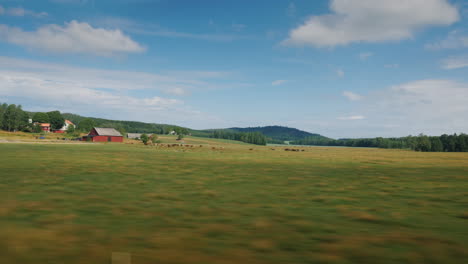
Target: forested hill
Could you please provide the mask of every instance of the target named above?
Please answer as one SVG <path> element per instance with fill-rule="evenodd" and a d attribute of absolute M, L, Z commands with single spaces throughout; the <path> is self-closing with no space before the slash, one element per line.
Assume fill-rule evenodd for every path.
<path fill-rule="evenodd" d="M 229 128 L 229 130 L 240 132 L 259 132 L 266 136 L 269 140 L 269 142 L 282 143 L 285 141 L 294 141 L 301 140 L 306 138 L 329 139 L 319 134 L 311 133 L 294 128 L 292 128 L 281 126 L 266 126 L 264 127 L 255 127 L 241 128 L 235 127 L 233 128 Z"/>
<path fill-rule="evenodd" d="M 82 128 L 86 131 L 90 129 L 90 127 L 109 127 L 114 128 L 118 130 L 123 133 L 147 133 L 166 134 L 173 130 L 177 131 L 181 130 L 182 133 L 187 134 L 189 129 L 173 125 L 163 124 L 148 123 L 133 121 L 126 121 L 103 119 L 102 118 L 84 117 L 79 115 L 68 113 L 63 113 L 62 116 Z M 83 125 L 82 121 L 90 124 Z"/>

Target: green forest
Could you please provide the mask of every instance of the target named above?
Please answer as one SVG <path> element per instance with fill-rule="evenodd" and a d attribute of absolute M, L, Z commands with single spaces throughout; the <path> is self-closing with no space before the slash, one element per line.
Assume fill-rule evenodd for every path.
<path fill-rule="evenodd" d="M 240 127 L 229 128 L 228 130 L 240 132 L 257 132 L 261 133 L 267 137 L 268 143 L 278 144 L 282 144 L 286 141 L 294 141 L 301 140 L 306 138 L 329 139 L 319 134 L 315 134 L 300 130 L 295 128 L 291 128 L 282 126 L 267 126 L 263 127 L 256 127 L 238 128 Z"/>
<path fill-rule="evenodd" d="M 4 103 L 0 105 L 0 126 L 2 130 L 13 132 L 16 131 L 31 131 L 31 128 L 29 124 L 29 114 L 23 110 L 21 105 L 9 104 Z"/>
<path fill-rule="evenodd" d="M 421 134 L 417 136 L 411 136 L 396 138 L 384 138 L 380 137 L 374 138 L 352 139 L 337 139 L 339 140 L 331 139 L 307 138 L 302 140 L 294 141 L 293 144 L 300 145 L 329 146 L 358 147 L 370 147 L 392 149 L 411 149 L 416 151 L 429 152 L 468 152 L 468 134 L 458 134 L 449 135 L 445 134 L 441 136 L 429 136 Z"/>
<path fill-rule="evenodd" d="M 213 138 L 226 139 L 240 141 L 247 143 L 259 145 L 265 145 L 267 144 L 267 140 L 266 136 L 259 132 L 238 132 L 227 130 L 213 130 L 210 136 L 209 137 Z"/>

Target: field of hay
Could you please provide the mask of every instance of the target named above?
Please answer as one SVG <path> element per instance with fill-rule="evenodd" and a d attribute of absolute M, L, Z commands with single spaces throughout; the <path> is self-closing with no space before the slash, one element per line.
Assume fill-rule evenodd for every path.
<path fill-rule="evenodd" d="M 0 263 L 47 264 L 82 263 L 111 263 L 112 254 L 118 252 L 131 255 L 131 264 L 168 263 L 385 263 L 468 263 L 468 153 L 423 153 L 395 150 L 311 147 L 302 152 L 287 152 L 281 147 L 261 147 L 208 139 L 186 138 L 186 144 L 198 144 L 191 147 L 155 147 L 129 142 L 125 144 L 0 144 Z M 163 138 L 164 142 L 171 143 L 172 138 Z"/>

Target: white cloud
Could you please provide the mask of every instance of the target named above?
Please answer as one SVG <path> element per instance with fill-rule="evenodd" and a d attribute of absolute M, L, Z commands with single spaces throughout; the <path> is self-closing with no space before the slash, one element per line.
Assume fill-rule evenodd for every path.
<path fill-rule="evenodd" d="M 286 83 L 288 81 L 286 80 L 276 80 L 272 82 L 272 86 L 279 86 Z"/>
<path fill-rule="evenodd" d="M 182 96 L 189 95 L 190 93 L 189 91 L 183 88 L 179 87 L 174 87 L 166 91 L 165 92 L 165 93 L 178 96 Z"/>
<path fill-rule="evenodd" d="M 374 55 L 372 52 L 363 52 L 359 54 L 359 56 L 360 60 L 364 61 L 368 59 L 370 57 Z"/>
<path fill-rule="evenodd" d="M 195 110 L 180 99 L 168 98 L 160 95 L 161 93 L 176 94 L 180 95 L 192 91 L 206 89 L 214 84 L 204 81 L 207 77 L 201 72 L 197 72 L 202 76 L 197 79 L 186 79 L 184 75 L 171 74 L 161 75 L 149 73 L 94 69 L 47 63 L 4 57 L 0 57 L 0 101 L 10 101 L 14 103 L 23 103 L 29 109 L 58 109 L 62 111 L 94 116 L 141 121 L 187 125 L 199 127 L 222 121 L 215 116 Z M 198 74 L 194 71 L 193 76 Z"/>
<path fill-rule="evenodd" d="M 249 36 L 244 36 L 237 34 L 209 33 L 195 33 L 181 32 L 168 29 L 156 24 L 140 23 L 126 18 L 116 17 L 106 17 L 95 20 L 95 24 L 100 25 L 106 28 L 119 28 L 126 32 L 142 35 L 150 36 L 174 38 L 190 39 L 210 41 L 223 42 L 230 42 L 239 39 L 247 38 Z M 231 29 L 242 31 L 241 30 L 247 26 L 240 24 L 235 24 L 231 26 Z"/>
<path fill-rule="evenodd" d="M 356 120 L 361 120 L 365 119 L 365 117 L 361 115 L 354 115 L 350 116 L 346 116 L 337 118 L 340 120 L 349 120 L 347 121 Z"/>
<path fill-rule="evenodd" d="M 26 12 L 25 9 L 19 7 L 17 8 L 9 8 L 7 11 L 8 14 L 14 16 L 24 16 Z"/>
<path fill-rule="evenodd" d="M 468 67 L 468 55 L 463 55 L 465 56 L 450 57 L 442 61 L 442 68 L 445 69 L 449 70 L 452 69 L 457 69 L 461 68 Z"/>
<path fill-rule="evenodd" d="M 291 31 L 289 37 L 284 43 L 294 45 L 309 45 L 317 47 L 331 47 L 339 45 L 346 45 L 355 42 L 375 42 L 396 41 L 411 38 L 415 31 L 430 26 L 446 26 L 458 21 L 459 17 L 458 10 L 446 0 L 330 0 L 330 4 L 331 14 L 315 16 L 310 17 L 304 24 L 296 28 Z"/>
<path fill-rule="evenodd" d="M 119 29 L 110 30 L 99 28 L 95 28 L 86 23 L 81 23 L 76 21 L 72 21 L 62 26 L 53 24 L 40 27 L 37 31 L 29 32 L 18 28 L 10 27 L 6 25 L 0 25 L 0 40 L 10 43 L 26 47 L 54 53 L 80 53 L 97 55 L 102 56 L 111 56 L 123 53 L 136 53 L 145 51 L 145 48 L 124 34 Z"/>
<path fill-rule="evenodd" d="M 433 43 L 426 44 L 425 49 L 432 50 L 452 49 L 456 49 L 467 48 L 468 46 L 468 35 L 461 34 L 463 33 L 459 31 L 451 31 L 448 35 L 446 39 Z"/>
<path fill-rule="evenodd" d="M 362 99 L 363 97 L 360 95 L 349 91 L 345 91 L 341 94 L 350 100 L 353 101 L 357 101 Z"/>
<path fill-rule="evenodd" d="M 39 12 L 39 13 L 34 11 L 25 9 L 21 7 L 17 7 L 5 8 L 1 6 L 0 7 L 0 15 L 5 14 L 11 16 L 21 16 L 19 17 L 27 16 L 32 16 L 38 18 L 40 18 L 48 16 L 49 15 L 45 12 Z"/>
<path fill-rule="evenodd" d="M 362 100 L 360 106 L 355 110 L 365 115 L 368 122 L 365 127 L 359 128 L 373 133 L 373 136 L 400 136 L 423 133 L 433 135 L 440 135 L 444 133 L 458 133 L 468 131 L 468 100 L 468 83 L 465 83 L 448 80 L 425 80 L 415 81 L 393 86 L 376 92 Z"/>
<path fill-rule="evenodd" d="M 23 98 L 25 97 L 38 102 L 43 105 L 58 106 L 66 102 L 68 108 L 76 109 L 80 111 L 90 107 L 95 107 L 94 111 L 104 110 L 113 111 L 119 111 L 126 110 L 131 111 L 139 110 L 154 111 L 167 110 L 183 103 L 182 101 L 175 99 L 169 99 L 156 96 L 145 98 L 140 98 L 112 93 L 113 92 L 103 91 L 88 86 L 75 80 L 70 80 L 67 82 L 47 78 L 38 74 L 0 71 L 0 82 L 2 87 L 0 90 L 0 96 L 9 97 L 18 97 Z"/>
<path fill-rule="evenodd" d="M 324 111 L 323 117 L 305 117 L 301 120 L 296 120 L 293 125 L 301 127 L 305 130 L 336 138 L 365 137 L 396 137 L 419 134 L 438 135 L 468 132 L 468 83 L 441 79 L 430 79 L 413 81 L 375 90 L 364 97 L 348 108 L 339 110 L 345 113 L 337 118 L 333 111 L 333 107 Z"/>
<path fill-rule="evenodd" d="M 181 71 L 167 72 L 162 74 L 158 74 L 142 72 L 128 71 L 108 70 L 76 67 L 58 64 L 36 62 L 31 60 L 24 60 L 0 56 L 0 70 L 6 70 L 9 72 L 15 72 L 26 73 L 26 76 L 34 76 L 38 78 L 54 80 L 59 83 L 70 83 L 79 84 L 92 89 L 102 89 L 119 91 L 142 90 L 156 91 L 174 95 L 187 94 L 194 91 L 211 90 L 221 86 L 215 83 L 206 80 L 221 79 L 225 81 L 229 74 L 225 72 Z"/>
<path fill-rule="evenodd" d="M 339 78 L 343 78 L 345 76 L 345 72 L 341 69 L 337 69 L 339 70 L 336 70 L 336 73 Z"/>

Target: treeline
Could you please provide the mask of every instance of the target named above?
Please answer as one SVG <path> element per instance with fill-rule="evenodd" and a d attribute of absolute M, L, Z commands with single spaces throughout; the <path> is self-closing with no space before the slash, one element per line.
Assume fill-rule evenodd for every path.
<path fill-rule="evenodd" d="M 210 136 L 211 138 L 226 139 L 245 142 L 246 143 L 254 144 L 259 145 L 266 145 L 267 143 L 267 139 L 262 133 L 258 132 L 236 132 L 225 130 L 214 130 Z"/>
<path fill-rule="evenodd" d="M 113 128 L 117 130 L 123 134 L 130 133 L 162 134 L 167 134 L 174 130 L 178 135 L 186 135 L 190 134 L 189 129 L 173 125 L 159 124 L 130 121 L 111 120 L 99 118 L 85 117 L 74 114 L 66 113 L 63 116 L 77 125 L 78 129 L 83 132 L 88 132 L 94 127 L 104 127 Z"/>
<path fill-rule="evenodd" d="M 31 127 L 29 123 L 29 115 L 26 111 L 22 110 L 21 105 L 10 104 L 3 103 L 0 107 L 0 128 L 4 130 L 12 132 L 21 131 L 30 131 Z"/>
<path fill-rule="evenodd" d="M 243 128 L 235 127 L 227 129 L 238 132 L 259 132 L 266 136 L 268 140 L 268 143 L 282 144 L 286 141 L 292 141 L 304 139 L 304 138 L 317 137 L 326 138 L 318 134 L 315 134 L 304 131 L 299 130 L 299 129 L 281 126 L 266 126 L 262 127 L 251 127 Z"/>
<path fill-rule="evenodd" d="M 410 136 L 398 138 L 384 138 L 380 137 L 374 138 L 352 139 L 325 139 L 313 137 L 314 138 L 307 138 L 302 140 L 294 141 L 293 144 L 300 145 L 331 146 L 356 147 L 370 147 L 392 149 L 411 149 L 416 151 L 429 152 L 468 152 L 468 135 L 464 134 L 460 134 L 436 136 L 428 136 L 421 134 L 418 136 Z"/>
<path fill-rule="evenodd" d="M 40 133 L 42 131 L 39 123 L 50 123 L 52 129 L 59 129 L 63 127 L 64 123 L 64 119 L 59 111 L 53 111 L 45 113 L 40 112 L 38 113 L 31 113 L 23 110 L 21 105 L 9 104 L 4 103 L 0 105 L 0 128 L 3 130 L 13 132 L 19 131 Z"/>

